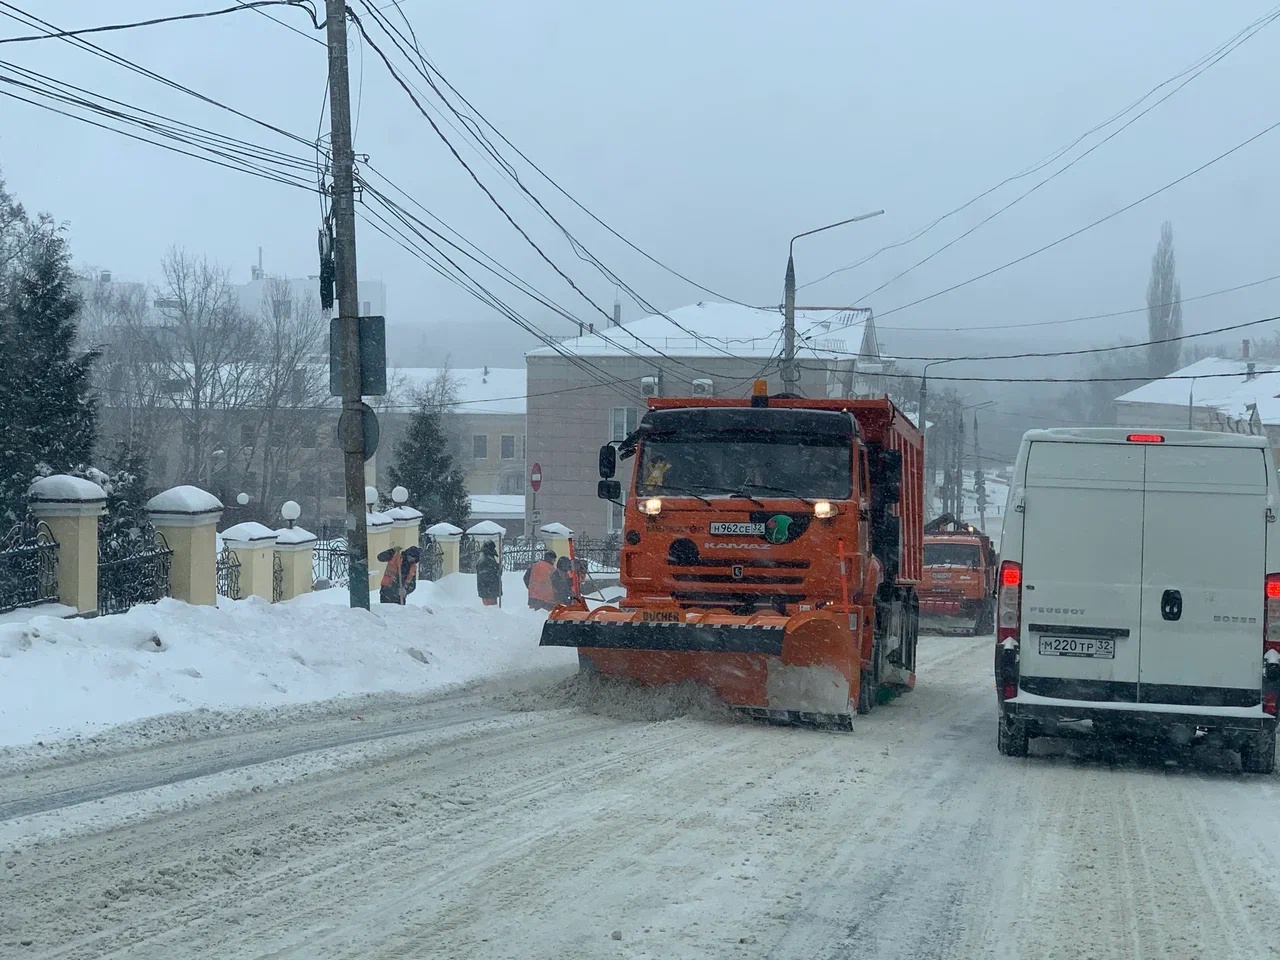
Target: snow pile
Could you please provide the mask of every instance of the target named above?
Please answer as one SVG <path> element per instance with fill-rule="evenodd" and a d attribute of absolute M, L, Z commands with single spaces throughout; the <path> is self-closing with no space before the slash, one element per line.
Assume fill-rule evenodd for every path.
<path fill-rule="evenodd" d="M 375 605 L 371 612 L 349 609 L 346 590 L 327 590 L 274 606 L 261 600 L 222 601 L 219 607 L 197 607 L 170 600 L 137 607 L 125 614 L 86 620 L 37 616 L 24 623 L 0 624 L 0 746 L 88 733 L 106 726 L 177 711 L 298 704 L 374 692 L 421 693 L 497 675 L 574 663 L 573 651 L 537 647 L 544 615 L 528 611 L 519 574 L 506 578 L 507 605 L 502 609 L 480 607 L 473 577 L 456 575 L 437 583 L 421 583 L 406 607 Z"/>

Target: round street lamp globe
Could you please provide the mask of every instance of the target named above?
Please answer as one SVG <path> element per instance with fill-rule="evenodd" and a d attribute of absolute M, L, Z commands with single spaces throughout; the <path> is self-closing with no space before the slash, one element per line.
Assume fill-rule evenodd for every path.
<path fill-rule="evenodd" d="M 375 486 L 365 486 L 365 500 L 367 505 L 371 507 L 376 504 L 378 497 L 378 492 Z"/>
<path fill-rule="evenodd" d="M 394 487 L 391 495 L 394 502 L 398 504 L 404 504 L 407 500 L 409 495 L 407 489 L 403 486 L 397 485 L 399 486 Z"/>
<path fill-rule="evenodd" d="M 300 517 L 301 509 L 298 503 L 292 500 L 288 500 L 282 504 L 280 512 L 283 519 L 292 523 Z"/>
<path fill-rule="evenodd" d="M 242 492 L 237 495 L 236 501 L 239 505 L 244 506 L 248 504 L 250 499 L 247 493 Z"/>

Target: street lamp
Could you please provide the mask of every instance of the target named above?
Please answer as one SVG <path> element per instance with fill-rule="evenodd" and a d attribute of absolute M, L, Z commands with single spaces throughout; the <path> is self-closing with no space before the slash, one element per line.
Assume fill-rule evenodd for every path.
<path fill-rule="evenodd" d="M 885 210 L 877 210 L 797 234 L 791 238 L 784 284 L 784 348 L 783 363 L 781 372 L 785 391 L 790 392 L 791 387 L 799 378 L 795 362 L 795 313 L 796 281 L 793 255 L 795 240 L 842 226 L 882 215 Z"/>

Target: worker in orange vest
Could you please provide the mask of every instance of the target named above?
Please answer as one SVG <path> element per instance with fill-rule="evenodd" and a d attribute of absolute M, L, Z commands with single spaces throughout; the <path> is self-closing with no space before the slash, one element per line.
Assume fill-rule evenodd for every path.
<path fill-rule="evenodd" d="M 552 580 L 555 569 L 556 554 L 552 551 L 546 551 L 542 559 L 534 563 L 525 573 L 523 578 L 528 591 L 528 606 L 535 610 L 552 610 L 556 605 L 556 595 Z"/>
<path fill-rule="evenodd" d="M 404 605 L 408 594 L 416 590 L 417 569 L 420 558 L 420 549 L 412 546 L 404 550 L 394 547 L 378 554 L 376 559 L 386 564 L 380 586 L 380 602 Z"/>

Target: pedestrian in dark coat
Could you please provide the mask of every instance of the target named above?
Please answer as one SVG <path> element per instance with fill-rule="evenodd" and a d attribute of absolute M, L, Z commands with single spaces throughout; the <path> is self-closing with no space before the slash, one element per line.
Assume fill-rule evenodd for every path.
<path fill-rule="evenodd" d="M 404 605 L 408 594 L 416 590 L 417 570 L 421 551 L 416 545 L 403 550 L 397 546 L 377 554 L 377 560 L 386 564 L 380 586 L 380 601 L 384 603 Z"/>
<path fill-rule="evenodd" d="M 555 571 L 552 575 L 552 585 L 556 598 L 557 603 L 566 604 L 573 602 L 575 594 L 572 572 L 572 563 L 569 557 L 563 556 L 556 561 Z"/>
<path fill-rule="evenodd" d="M 483 604 L 487 606 L 498 605 L 502 595 L 502 581 L 503 573 L 501 564 L 497 558 L 495 543 L 490 540 L 483 543 L 481 558 L 476 562 L 476 574 L 477 590 Z"/>

